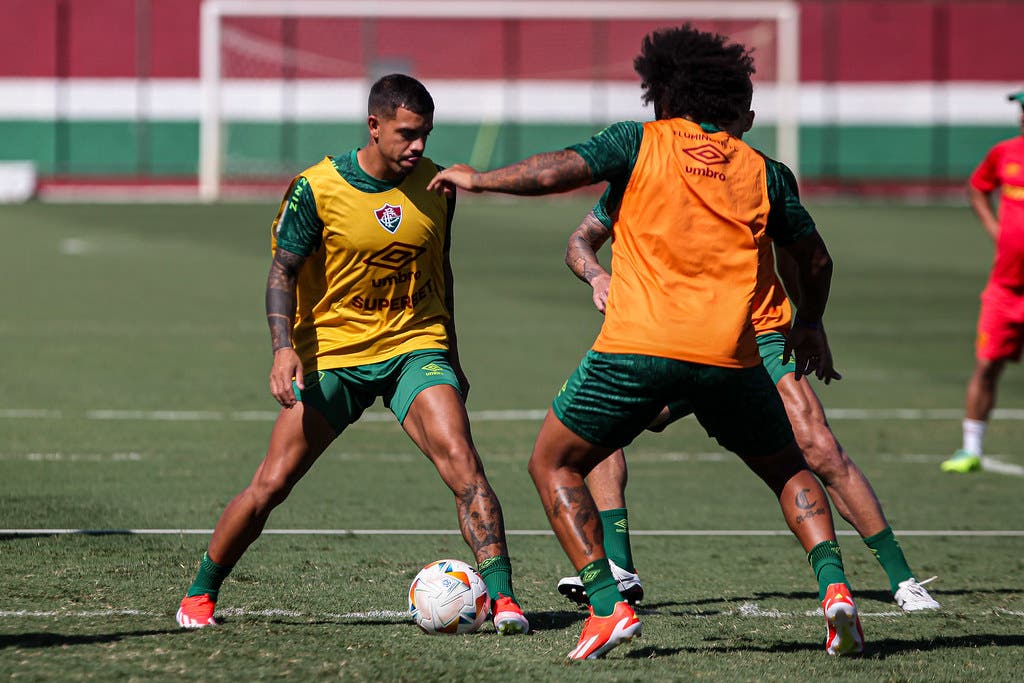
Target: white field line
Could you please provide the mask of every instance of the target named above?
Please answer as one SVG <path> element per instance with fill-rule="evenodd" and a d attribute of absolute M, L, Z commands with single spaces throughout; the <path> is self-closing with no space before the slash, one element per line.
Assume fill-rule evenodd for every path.
<path fill-rule="evenodd" d="M 96 409 L 77 412 L 52 409 L 18 408 L 0 409 L 0 419 L 50 419 L 124 420 L 145 421 L 271 421 L 277 418 L 278 411 L 251 410 L 245 411 L 195 410 L 144 410 Z M 896 420 L 900 421 L 945 420 L 960 420 L 963 416 L 963 409 L 871 409 L 835 408 L 826 410 L 827 417 L 832 420 Z M 541 421 L 547 413 L 546 409 L 527 409 L 523 410 L 488 410 L 472 411 L 468 414 L 471 420 L 480 422 Z M 994 420 L 1024 421 L 1024 409 L 995 409 L 990 418 Z M 385 422 L 394 420 L 393 414 L 387 411 L 376 410 L 365 412 L 360 420 L 370 422 Z"/>
<path fill-rule="evenodd" d="M 0 453 L 0 461 L 21 461 L 46 463 L 61 462 L 140 462 L 148 458 L 141 453 L 135 452 L 96 453 L 54 452 Z M 660 453 L 635 453 L 629 460 L 634 463 L 676 462 L 727 462 L 735 459 L 730 453 L 696 453 L 664 452 Z M 340 452 L 328 456 L 346 461 L 409 462 L 419 460 L 421 456 L 410 453 L 354 453 Z M 1006 462 L 997 458 L 1006 456 L 985 456 L 982 461 L 982 469 L 987 472 L 1015 476 L 1024 476 L 1024 466 Z M 887 462 L 906 462 L 920 464 L 933 464 L 947 459 L 947 454 L 891 454 L 881 453 L 876 456 Z"/>
<path fill-rule="evenodd" d="M 216 615 L 237 618 L 254 617 L 283 617 L 325 620 L 391 619 L 397 622 L 409 621 L 408 611 L 392 610 L 374 610 L 363 612 L 335 613 L 306 613 L 294 610 L 278 609 L 268 609 L 254 610 L 242 608 L 217 609 Z M 640 615 L 655 615 L 668 614 L 675 617 L 686 616 L 700 619 L 730 617 L 772 619 L 821 618 L 821 610 L 788 611 L 761 608 L 757 603 L 742 603 L 739 608 L 707 614 L 696 612 L 686 614 L 641 608 L 637 610 Z M 73 619 L 124 616 L 139 616 L 165 619 L 171 612 L 161 612 L 127 609 L 107 610 L 0 610 L 0 619 L 39 618 Z M 993 615 L 1019 617 L 1024 616 L 1022 611 L 995 608 L 978 612 L 958 613 L 971 617 L 976 617 Z M 875 612 L 860 611 L 859 615 L 864 618 L 890 617 L 908 617 L 907 613 L 897 610 Z"/>
<path fill-rule="evenodd" d="M 213 533 L 213 529 L 85 529 L 63 528 L 11 528 L 0 530 L 0 536 L 57 535 L 161 535 L 207 536 Z M 265 529 L 261 535 L 304 536 L 461 536 L 459 529 Z M 646 530 L 630 529 L 630 536 L 677 537 L 740 537 L 791 536 L 789 529 L 748 530 Z M 954 537 L 1024 537 L 1024 530 L 894 530 L 900 536 Z M 552 530 L 522 530 L 510 529 L 505 534 L 512 536 L 553 536 Z M 857 536 L 856 532 L 852 530 L 837 530 L 837 536 Z"/>

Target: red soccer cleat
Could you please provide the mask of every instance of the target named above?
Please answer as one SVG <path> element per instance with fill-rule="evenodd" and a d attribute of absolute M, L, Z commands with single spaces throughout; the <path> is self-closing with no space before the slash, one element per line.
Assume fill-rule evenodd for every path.
<path fill-rule="evenodd" d="M 577 647 L 568 654 L 569 659 L 598 659 L 618 645 L 640 635 L 642 630 L 642 625 L 631 606 L 625 601 L 616 602 L 614 612 L 606 617 L 596 617 L 591 606 L 590 615 L 586 620 Z"/>
<path fill-rule="evenodd" d="M 179 626 L 188 629 L 196 629 L 219 624 L 213 617 L 215 603 L 210 599 L 208 594 L 202 594 L 183 598 L 176 615 L 176 620 Z"/>
<path fill-rule="evenodd" d="M 858 614 L 848 587 L 842 583 L 836 583 L 828 586 L 822 605 L 827 627 L 826 650 L 829 655 L 860 655 L 864 649 L 864 636 Z"/>
<path fill-rule="evenodd" d="M 495 600 L 492 607 L 493 619 L 496 631 L 502 635 L 528 634 L 529 630 L 529 623 L 520 606 L 511 598 L 499 594 L 499 598 Z"/>

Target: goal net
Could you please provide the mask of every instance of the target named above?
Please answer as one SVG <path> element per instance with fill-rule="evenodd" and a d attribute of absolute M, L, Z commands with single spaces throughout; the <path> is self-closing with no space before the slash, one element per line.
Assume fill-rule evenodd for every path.
<path fill-rule="evenodd" d="M 642 106 L 639 80 L 631 67 L 644 35 L 653 30 L 689 21 L 698 28 L 721 33 L 754 49 L 756 126 L 748 138 L 754 145 L 797 170 L 799 13 L 796 2 L 673 0 L 349 0 L 204 0 L 201 11 L 201 50 L 200 193 L 210 201 L 242 188 L 280 191 L 287 179 L 328 154 L 338 154 L 366 143 L 366 98 L 371 82 L 388 73 L 403 71 L 423 81 L 435 100 L 435 126 L 426 153 L 442 165 L 465 161 L 479 168 L 492 168 L 532 154 L 581 141 L 615 120 L 652 120 L 653 112 Z"/>

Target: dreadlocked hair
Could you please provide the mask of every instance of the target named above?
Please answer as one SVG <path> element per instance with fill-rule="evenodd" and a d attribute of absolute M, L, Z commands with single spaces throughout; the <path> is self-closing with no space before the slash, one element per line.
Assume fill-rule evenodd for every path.
<path fill-rule="evenodd" d="M 634 59 L 634 70 L 642 77 L 643 103 L 654 105 L 658 118 L 688 117 L 697 121 L 718 124 L 730 122 L 749 110 L 752 94 L 751 75 L 755 72 L 751 51 L 741 44 L 727 42 L 727 36 L 699 31 L 688 23 L 679 27 L 657 30 L 644 37 L 640 54 Z"/>

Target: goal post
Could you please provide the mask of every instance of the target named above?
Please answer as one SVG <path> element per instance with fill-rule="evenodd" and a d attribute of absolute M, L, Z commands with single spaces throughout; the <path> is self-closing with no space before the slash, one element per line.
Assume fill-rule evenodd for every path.
<path fill-rule="evenodd" d="M 640 88 L 630 63 L 639 46 L 634 34 L 689 21 L 703 29 L 722 33 L 755 49 L 755 104 L 759 126 L 774 132 L 765 144 L 771 154 L 799 172 L 799 6 L 794 0 L 630 0 L 247 0 L 203 0 L 200 18 L 200 111 L 199 189 L 202 200 L 213 201 L 238 177 L 280 181 L 316 161 L 293 150 L 305 150 L 310 136 L 365 126 L 365 98 L 371 80 L 389 71 L 405 71 L 425 81 L 440 112 L 431 150 L 448 126 L 460 126 L 459 141 L 446 147 L 459 160 L 485 165 L 536 146 L 555 125 L 593 132 L 617 119 L 654 117 L 640 107 Z M 265 150 L 257 150 L 268 130 L 276 131 L 275 146 L 292 151 L 271 162 Z"/>

